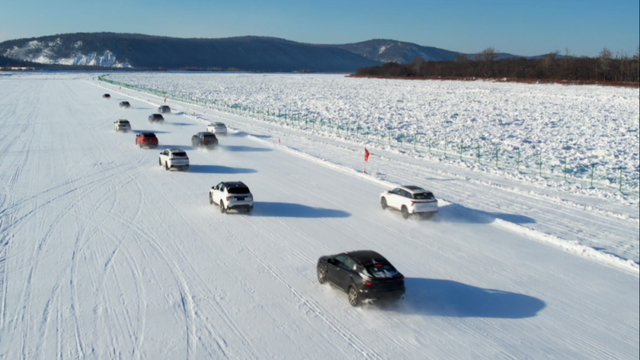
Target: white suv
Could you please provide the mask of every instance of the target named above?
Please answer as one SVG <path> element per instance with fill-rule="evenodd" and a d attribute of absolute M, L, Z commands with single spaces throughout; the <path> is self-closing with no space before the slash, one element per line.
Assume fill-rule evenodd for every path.
<path fill-rule="evenodd" d="M 209 195 L 209 200 L 210 204 L 217 204 L 220 208 L 221 213 L 224 213 L 232 209 L 245 209 L 249 214 L 253 209 L 253 197 L 248 187 L 242 181 L 228 181 L 226 182 L 222 182 L 211 188 Z"/>
<path fill-rule="evenodd" d="M 226 135 L 227 133 L 227 128 L 225 124 L 220 122 L 214 122 L 216 123 L 211 123 L 207 125 L 207 132 L 209 132 L 213 133 L 217 135 Z"/>
<path fill-rule="evenodd" d="M 386 191 L 380 194 L 380 202 L 383 210 L 390 208 L 401 211 L 404 219 L 406 219 L 411 215 L 419 215 L 424 218 L 432 218 L 438 211 L 438 203 L 433 193 L 417 186 L 405 185 L 390 191 Z"/>
<path fill-rule="evenodd" d="M 160 153 L 159 158 L 159 165 L 164 166 L 166 170 L 170 170 L 172 168 L 177 168 L 185 170 L 188 170 L 189 166 L 189 159 L 185 151 L 181 149 L 174 148 L 172 149 L 167 149 Z"/>
<path fill-rule="evenodd" d="M 131 130 L 130 122 L 127 120 L 123 119 L 119 119 L 119 120 L 114 121 L 114 129 L 116 132 L 121 131 L 122 131 L 126 132 Z"/>

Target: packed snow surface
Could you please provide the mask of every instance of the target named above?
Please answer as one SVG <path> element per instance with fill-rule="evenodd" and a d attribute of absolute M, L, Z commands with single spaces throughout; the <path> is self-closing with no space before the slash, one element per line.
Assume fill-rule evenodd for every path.
<path fill-rule="evenodd" d="M 365 165 L 361 138 L 328 133 L 292 122 L 281 123 L 259 113 L 166 100 L 173 110 L 163 124 L 149 124 L 146 119 L 165 99 L 98 81 L 98 74 L 59 73 L 13 73 L 0 77 L 0 293 L 0 358 L 269 359 L 352 359 L 567 358 L 636 359 L 639 349 L 638 219 L 636 202 L 627 195 L 580 191 L 569 186 L 541 184 L 487 169 L 469 167 L 446 158 L 373 142 L 366 144 L 373 155 Z M 319 256 L 366 248 L 380 252 L 406 277 L 407 297 L 396 305 L 350 307 L 345 293 L 316 281 L 316 263 Z M 382 211 L 378 202 L 380 192 L 402 183 L 427 187 L 439 198 L 440 212 L 433 220 L 403 219 L 398 212 Z M 219 181 L 245 181 L 255 198 L 255 212 L 223 214 L 207 200 L 208 190 Z M 154 84 L 172 83 L 176 91 L 206 91 L 221 75 L 202 76 L 199 84 L 185 74 L 159 75 L 133 74 Z M 225 122 L 231 131 L 214 151 L 194 150 L 190 137 L 213 121 Z M 192 167 L 187 172 L 167 171 L 158 166 L 158 152 L 176 146 L 188 152 Z M 155 131 L 161 144 L 157 150 L 141 149 L 134 145 L 135 132 Z M 113 121 L 129 119 L 132 133 L 114 133 Z M 331 82 L 349 86 L 341 77 L 326 75 L 324 92 L 333 92 Z M 271 75 L 274 89 L 286 89 L 277 83 L 300 77 L 296 75 Z M 382 84 L 370 79 L 368 98 Z M 129 110 L 117 107 L 123 99 L 131 103 Z M 411 82 L 397 82 L 396 88 L 416 86 Z M 323 76 L 311 75 L 309 81 L 322 82 Z M 365 92 L 367 81 L 354 82 Z M 261 95 L 246 88 L 248 98 Z M 263 97 L 278 96 L 264 91 Z"/>

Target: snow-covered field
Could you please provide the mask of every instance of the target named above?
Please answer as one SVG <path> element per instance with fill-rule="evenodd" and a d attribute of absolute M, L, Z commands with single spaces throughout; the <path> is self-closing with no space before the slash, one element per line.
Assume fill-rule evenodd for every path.
<path fill-rule="evenodd" d="M 254 108 L 231 113 L 168 99 L 177 114 L 167 116 L 166 124 L 150 125 L 145 118 L 162 102 L 162 98 L 98 82 L 96 74 L 64 73 L 19 73 L 0 77 L 0 320 L 0 358 L 143 358 L 147 359 L 348 358 L 396 359 L 449 358 L 581 358 L 636 359 L 639 351 L 638 214 L 637 194 L 618 194 L 609 188 L 586 189 L 565 184 L 549 175 L 541 183 L 484 165 L 397 147 L 301 125 L 303 120 L 270 121 L 252 102 L 293 104 L 294 82 L 312 82 L 318 98 L 327 99 L 340 88 L 354 96 L 340 108 L 353 111 L 352 119 L 369 116 L 367 103 L 418 85 L 414 83 L 346 79 L 332 75 L 229 75 L 123 74 L 127 81 L 142 80 L 160 90 L 183 93 L 208 91 L 216 83 L 241 84 L 215 100 Z M 315 281 L 315 263 L 320 255 L 369 248 L 383 253 L 407 278 L 407 298 L 396 306 L 350 308 L 343 293 Z M 399 214 L 379 209 L 378 193 L 398 183 L 415 183 L 432 189 L 440 199 L 441 212 L 434 221 L 403 220 Z M 135 148 L 133 134 L 114 134 L 111 123 L 118 118 L 130 119 L 134 131 L 155 130 L 162 148 L 178 146 L 187 150 L 192 164 L 189 172 L 166 172 L 156 165 L 158 151 Z M 624 101 L 605 110 L 595 105 L 608 92 L 620 99 L 630 90 L 587 88 L 568 88 L 563 104 L 574 112 L 608 114 L 628 130 L 637 129 L 637 117 Z M 257 203 L 252 215 L 222 214 L 207 202 L 207 190 L 221 180 L 242 180 L 250 186 Z M 577 153 L 595 145 L 610 145 L 604 151 L 636 157 L 635 163 L 604 153 L 601 167 L 610 162 L 637 169 L 637 130 L 623 132 L 617 127 L 606 132 L 607 141 L 584 139 L 571 148 Z M 225 121 L 233 131 L 215 151 L 197 151 L 190 146 L 190 137 L 210 121 Z M 397 118 L 381 125 L 399 130 L 417 116 L 408 104 Z M 299 108 L 333 107 L 325 100 L 316 100 L 298 88 Z M 559 126 L 557 132 L 588 134 L 576 124 Z M 501 84 L 477 83 L 478 91 L 501 92 Z M 374 152 L 363 175 L 362 143 Z M 551 144 L 550 136 L 535 136 L 537 144 Z M 530 103 L 524 96 L 504 111 Z M 247 85 L 262 81 L 266 84 L 261 93 Z M 545 87 L 531 86 L 529 91 L 544 96 Z M 119 109 L 117 102 L 130 100 L 131 109 Z M 462 130 L 437 129 L 434 124 L 431 130 L 463 134 Z M 594 115 L 590 123 L 609 128 Z M 232 100 L 244 90 L 247 101 Z M 440 85 L 458 93 L 454 83 Z M 112 100 L 101 99 L 103 92 L 111 92 Z M 472 94 L 472 84 L 459 85 Z M 508 136 L 506 129 L 494 137 Z M 635 151 L 625 144 L 635 141 Z M 364 126 L 377 124 L 370 118 Z"/>

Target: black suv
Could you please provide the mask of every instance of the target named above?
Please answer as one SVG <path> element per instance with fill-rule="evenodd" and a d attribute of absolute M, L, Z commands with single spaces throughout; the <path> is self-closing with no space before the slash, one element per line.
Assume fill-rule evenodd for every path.
<path fill-rule="evenodd" d="M 148 120 L 150 123 L 157 122 L 163 122 L 164 120 L 163 116 L 160 114 L 151 114 L 153 115 L 149 115 Z"/>
<path fill-rule="evenodd" d="M 329 282 L 348 294 L 349 303 L 353 306 L 357 306 L 362 302 L 373 302 L 396 301 L 405 297 L 405 277 L 399 272 L 381 255 L 374 251 L 362 250 L 333 255 L 323 256 L 319 258 L 317 266 L 317 280 L 322 284 Z"/>
<path fill-rule="evenodd" d="M 218 144 L 218 139 L 214 133 L 206 132 L 199 132 L 193 135 L 191 140 L 192 146 L 197 147 L 215 148 Z"/>
<path fill-rule="evenodd" d="M 159 107 L 158 110 L 159 113 L 171 113 L 171 109 L 170 107 L 166 105 L 163 105 Z"/>
<path fill-rule="evenodd" d="M 101 97 L 109 99 L 111 97 L 110 94 L 106 93 Z"/>
<path fill-rule="evenodd" d="M 119 103 L 119 107 L 123 107 L 128 108 L 130 107 L 130 103 L 127 101 L 122 101 Z"/>

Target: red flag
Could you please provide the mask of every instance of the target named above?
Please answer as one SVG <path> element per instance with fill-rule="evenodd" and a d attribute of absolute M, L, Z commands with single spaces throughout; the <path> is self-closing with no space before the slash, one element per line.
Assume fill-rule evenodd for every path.
<path fill-rule="evenodd" d="M 365 162 L 368 162 L 368 159 L 370 155 L 370 153 L 365 147 L 364 152 L 365 150 L 365 154 L 364 156 Z"/>

